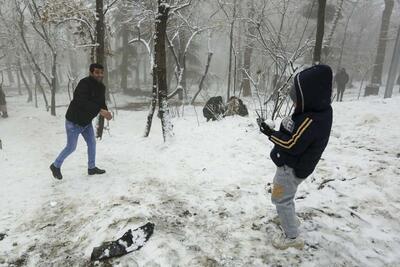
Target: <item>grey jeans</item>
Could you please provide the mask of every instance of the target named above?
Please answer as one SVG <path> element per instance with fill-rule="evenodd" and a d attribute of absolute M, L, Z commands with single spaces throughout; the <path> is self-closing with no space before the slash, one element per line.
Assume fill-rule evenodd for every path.
<path fill-rule="evenodd" d="M 297 191 L 298 186 L 303 180 L 295 176 L 293 169 L 285 165 L 279 168 L 278 166 L 273 182 L 273 187 L 272 194 L 271 198 L 272 202 L 276 207 L 277 212 L 281 222 L 281 225 L 285 233 L 286 237 L 290 238 L 294 238 L 299 235 L 298 230 L 297 220 L 295 211 L 295 207 L 294 198 Z"/>

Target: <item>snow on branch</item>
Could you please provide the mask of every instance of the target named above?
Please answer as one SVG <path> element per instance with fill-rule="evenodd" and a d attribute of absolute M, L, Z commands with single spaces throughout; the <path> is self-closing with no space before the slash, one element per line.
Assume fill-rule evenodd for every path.
<path fill-rule="evenodd" d="M 135 38 L 129 41 L 129 45 L 130 44 L 138 42 L 141 43 L 145 46 L 147 50 L 149 55 L 150 65 L 150 70 L 152 74 L 153 72 L 154 60 L 152 51 L 151 50 L 149 42 L 148 42 L 143 39 L 139 37 L 140 38 Z"/>
<path fill-rule="evenodd" d="M 189 6 L 190 5 L 191 5 L 192 0 L 188 0 L 187 2 L 177 6 L 173 6 L 169 8 L 171 8 L 171 11 L 169 12 L 174 13 Z"/>

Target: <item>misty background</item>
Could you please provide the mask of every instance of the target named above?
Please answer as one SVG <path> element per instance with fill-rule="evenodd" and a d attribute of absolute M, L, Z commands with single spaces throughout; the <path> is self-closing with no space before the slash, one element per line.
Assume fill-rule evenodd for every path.
<path fill-rule="evenodd" d="M 111 0 L 75 1 L 56 0 L 50 1 L 2 0 L 0 15 L 0 68 L 2 85 L 7 94 L 27 94 L 27 100 L 36 106 L 50 109 L 52 105 L 67 105 L 66 99 L 57 99 L 56 95 L 63 93 L 71 94 L 79 79 L 87 75 L 89 63 L 98 61 L 105 65 L 107 76 L 104 82 L 112 93 L 150 96 L 152 91 L 152 59 L 154 55 L 155 26 L 158 1 Z M 290 72 L 290 64 L 300 67 L 312 65 L 316 36 L 320 1 L 315 0 L 243 1 L 200 0 L 196 1 L 164 1 L 171 7 L 166 28 L 166 65 L 168 93 L 174 92 L 180 82 L 183 89 L 177 97 L 189 103 L 198 89 L 201 78 L 205 76 L 198 101 L 202 102 L 215 95 L 230 96 L 254 96 L 256 89 L 262 92 L 273 92 Z M 364 85 L 385 83 L 399 25 L 398 21 L 400 6 L 398 1 L 326 0 L 323 38 L 320 62 L 331 66 L 334 71 L 344 67 L 350 75 L 350 84 L 363 81 Z M 210 52 L 209 71 L 204 75 Z M 375 74 L 374 67 L 384 69 Z M 96 12 L 100 6 L 103 16 Z M 182 71 L 181 82 L 179 76 L 179 67 Z"/>

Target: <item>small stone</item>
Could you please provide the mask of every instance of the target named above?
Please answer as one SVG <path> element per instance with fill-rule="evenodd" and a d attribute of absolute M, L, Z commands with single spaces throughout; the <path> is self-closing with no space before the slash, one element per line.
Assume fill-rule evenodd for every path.
<path fill-rule="evenodd" d="M 8 234 L 2 233 L 0 233 L 0 241 L 4 239 L 7 235 Z"/>

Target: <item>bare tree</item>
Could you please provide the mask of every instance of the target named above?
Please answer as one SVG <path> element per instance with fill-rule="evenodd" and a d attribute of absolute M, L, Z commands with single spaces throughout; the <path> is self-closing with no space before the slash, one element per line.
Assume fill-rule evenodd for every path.
<path fill-rule="evenodd" d="M 382 14 L 382 18 L 377 50 L 371 79 L 371 83 L 380 85 L 382 80 L 382 75 L 384 59 L 385 59 L 387 39 L 388 35 L 388 31 L 390 23 L 390 20 L 394 5 L 394 0 L 385 0 L 385 7 Z"/>
<path fill-rule="evenodd" d="M 175 13 L 191 4 L 191 0 L 183 1 L 176 1 L 158 0 L 155 14 L 150 10 L 143 10 L 142 15 L 146 16 L 149 14 L 154 15 L 154 28 L 155 28 L 153 40 L 154 40 L 154 52 L 151 52 L 150 43 L 141 38 L 140 25 L 144 19 L 140 19 L 136 27 L 138 30 L 138 37 L 130 41 L 130 43 L 139 42 L 143 44 L 147 49 L 150 59 L 153 77 L 152 92 L 152 99 L 145 129 L 145 137 L 149 136 L 150 131 L 157 102 L 159 110 L 158 114 L 161 120 L 163 138 L 165 142 L 173 135 L 171 118 L 170 117 L 168 103 L 168 91 L 166 61 L 166 42 L 168 41 L 167 34 L 167 23 L 170 15 Z"/>
<path fill-rule="evenodd" d="M 244 63 L 243 67 L 245 71 L 244 73 L 243 71 L 243 79 L 242 84 L 243 96 L 252 96 L 251 92 L 250 81 L 246 73 L 251 74 L 251 61 L 253 50 L 254 42 L 253 37 L 254 39 L 256 28 L 255 30 L 255 25 L 251 23 L 247 23 L 246 36 L 246 45 L 244 53 Z M 248 16 L 250 20 L 254 19 L 255 13 L 255 9 L 254 2 L 252 1 L 248 3 L 249 7 L 249 12 Z"/>
<path fill-rule="evenodd" d="M 232 6 L 233 4 L 232 12 L 230 15 L 226 9 L 226 4 L 219 0 L 217 0 L 219 5 L 221 9 L 224 13 L 226 17 L 229 21 L 230 30 L 229 35 L 229 51 L 228 68 L 227 89 L 227 101 L 230 97 L 231 88 L 232 74 L 232 60 L 234 48 L 233 44 L 234 38 L 234 32 L 235 22 L 237 19 L 237 0 L 233 0 Z"/>
<path fill-rule="evenodd" d="M 318 0 L 318 16 L 317 25 L 316 40 L 314 52 L 313 57 L 313 64 L 319 64 L 321 60 L 321 53 L 322 49 L 324 32 L 325 18 L 325 14 L 326 0 Z"/>

